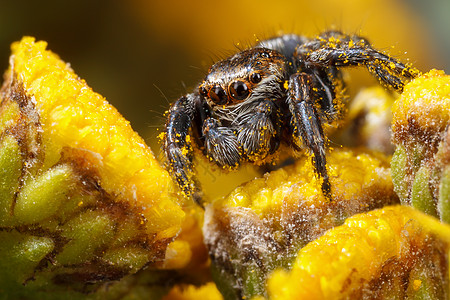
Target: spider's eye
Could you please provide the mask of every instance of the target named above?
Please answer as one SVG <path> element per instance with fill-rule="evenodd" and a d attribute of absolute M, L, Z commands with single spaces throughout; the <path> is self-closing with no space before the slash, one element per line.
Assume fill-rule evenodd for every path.
<path fill-rule="evenodd" d="M 203 97 L 207 97 L 208 95 L 208 91 L 204 86 L 200 86 L 199 89 L 200 96 L 201 94 Z"/>
<path fill-rule="evenodd" d="M 249 89 L 245 82 L 241 81 L 235 81 L 230 84 L 229 89 L 231 97 L 236 100 L 242 100 L 246 98 L 249 94 Z"/>
<path fill-rule="evenodd" d="M 264 51 L 262 52 L 261 52 L 260 56 L 264 58 L 270 58 L 270 54 L 268 52 Z"/>
<path fill-rule="evenodd" d="M 259 83 L 262 79 L 261 75 L 259 73 L 255 72 L 251 74 L 250 73 L 249 80 L 253 83 Z"/>
<path fill-rule="evenodd" d="M 213 101 L 217 104 L 222 105 L 227 103 L 227 96 L 225 91 L 221 86 L 217 85 L 213 87 L 212 87 L 209 93 L 209 95 L 212 101 Z"/>

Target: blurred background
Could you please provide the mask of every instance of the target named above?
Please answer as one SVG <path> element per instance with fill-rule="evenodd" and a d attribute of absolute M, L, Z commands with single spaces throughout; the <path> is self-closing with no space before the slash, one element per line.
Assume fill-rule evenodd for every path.
<path fill-rule="evenodd" d="M 134 129 L 140 133 L 157 153 L 158 148 L 156 139 L 157 131 L 164 124 L 163 113 L 173 101 L 190 90 L 204 75 L 209 65 L 241 48 L 254 44 L 256 40 L 282 33 L 295 33 L 314 36 L 326 29 L 332 28 L 366 36 L 378 48 L 382 49 L 403 60 L 413 63 L 423 71 L 436 68 L 450 71 L 449 53 L 450 49 L 449 25 L 450 1 L 392 0 L 314 0 L 280 1 L 266 0 L 252 1 L 240 0 L 219 2 L 174 0 L 154 1 L 135 0 L 109 1 L 80 0 L 76 1 L 14 1 L 0 0 L 0 70 L 7 70 L 10 44 L 27 34 L 48 42 L 48 48 L 70 63 L 75 72 L 97 92 L 106 97 L 131 123 Z M 352 76 L 351 88 L 374 84 L 375 80 L 362 71 L 361 76 Z"/>

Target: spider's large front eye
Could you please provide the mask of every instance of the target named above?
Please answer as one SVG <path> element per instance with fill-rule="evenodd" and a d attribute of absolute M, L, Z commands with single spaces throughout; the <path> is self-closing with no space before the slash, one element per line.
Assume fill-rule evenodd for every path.
<path fill-rule="evenodd" d="M 259 83 L 262 79 L 261 75 L 259 73 L 255 72 L 252 72 L 254 73 L 250 74 L 249 78 L 251 82 L 257 84 L 255 83 Z"/>
<path fill-rule="evenodd" d="M 248 97 L 249 93 L 249 89 L 246 83 L 242 81 L 235 81 L 230 84 L 229 89 L 231 97 L 236 100 L 242 100 Z"/>
<path fill-rule="evenodd" d="M 217 85 L 213 87 L 212 87 L 209 93 L 209 98 L 210 96 L 211 100 L 217 104 L 222 105 L 227 103 L 227 96 L 225 91 L 221 86 Z"/>

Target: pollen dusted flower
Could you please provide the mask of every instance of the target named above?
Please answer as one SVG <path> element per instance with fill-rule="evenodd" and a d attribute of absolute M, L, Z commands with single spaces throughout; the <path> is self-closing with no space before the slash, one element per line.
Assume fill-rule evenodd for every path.
<path fill-rule="evenodd" d="M 77 289 L 86 292 L 97 289 L 101 283 L 119 279 L 146 266 L 152 270 L 163 266 L 167 247 L 180 231 L 185 214 L 181 207 L 169 175 L 159 164 L 151 151 L 123 117 L 101 96 L 93 91 L 73 71 L 69 66 L 46 48 L 46 42 L 36 42 L 32 37 L 27 37 L 12 45 L 12 54 L 1 92 L 0 121 L 0 291 L 15 297 L 24 297 L 27 288 L 31 291 Z"/>
<path fill-rule="evenodd" d="M 259 295 L 266 296 L 265 280 L 270 272 L 279 267 L 290 268 L 299 249 L 323 234 L 329 229 L 342 224 L 347 217 L 398 202 L 398 198 L 394 191 L 390 176 L 389 159 L 383 155 L 353 150 L 335 149 L 327 155 L 333 198 L 331 202 L 322 195 L 320 180 L 316 178 L 313 166 L 309 157 L 303 157 L 294 164 L 266 174 L 263 178 L 256 179 L 238 188 L 225 198 L 218 200 L 206 207 L 204 228 L 205 242 L 209 250 L 212 261 L 213 276 L 221 292 L 229 299 L 244 297 L 249 298 Z"/>
<path fill-rule="evenodd" d="M 440 218 L 443 222 L 450 223 L 450 76 L 441 71 L 432 70 L 406 85 L 404 91 L 393 107 L 393 121 L 392 126 L 393 140 L 397 147 L 392 160 L 392 171 L 395 188 L 403 204 L 411 205 L 422 211 Z"/>
<path fill-rule="evenodd" d="M 449 299 L 449 271 L 448 252 L 450 248 L 450 227 L 429 216 L 407 206 L 393 206 L 357 215 L 347 219 L 343 225 L 332 229 L 300 250 L 290 271 L 277 270 L 269 276 L 267 287 L 270 299 L 438 299 Z"/>
<path fill-rule="evenodd" d="M 195 300 L 199 299 L 208 300 L 222 300 L 223 298 L 219 291 L 217 289 L 214 283 L 210 282 L 208 284 L 198 287 L 191 285 L 179 286 L 175 286 L 167 295 L 162 298 L 162 300 Z"/>

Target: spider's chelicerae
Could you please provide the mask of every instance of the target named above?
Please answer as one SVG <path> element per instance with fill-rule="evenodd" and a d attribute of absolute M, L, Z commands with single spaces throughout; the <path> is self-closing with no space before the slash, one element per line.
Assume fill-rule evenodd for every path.
<path fill-rule="evenodd" d="M 169 110 L 163 141 L 163 149 L 168 170 L 174 178 L 185 196 L 193 198 L 197 203 L 202 204 L 200 189 L 195 178 L 193 162 L 193 142 L 197 145 L 209 159 L 221 167 L 229 169 L 234 169 L 244 162 L 261 163 L 268 160 L 281 144 L 286 144 L 299 151 L 306 148 L 311 155 L 315 171 L 322 181 L 321 190 L 328 199 L 332 199 L 332 189 L 328 175 L 325 150 L 327 143 L 323 128 L 324 124 L 331 124 L 342 116 L 345 109 L 343 93 L 343 80 L 339 68 L 343 67 L 363 65 L 385 85 L 401 93 L 405 81 L 419 75 L 418 71 L 373 48 L 367 40 L 358 36 L 345 34 L 335 31 L 328 31 L 313 39 L 295 35 L 285 35 L 263 41 L 252 48 L 240 52 L 213 65 L 204 79 L 192 92 L 178 99 Z"/>

